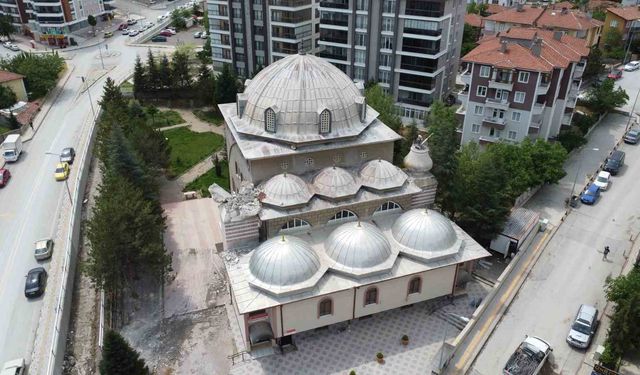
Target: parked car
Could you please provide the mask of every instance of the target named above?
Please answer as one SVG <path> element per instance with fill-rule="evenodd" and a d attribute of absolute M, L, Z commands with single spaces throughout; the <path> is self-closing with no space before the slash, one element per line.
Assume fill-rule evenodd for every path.
<path fill-rule="evenodd" d="M 594 182 L 594 184 L 598 186 L 599 187 L 601 191 L 605 191 L 609 188 L 611 174 L 609 172 L 605 171 L 600 171 L 597 176 Z"/>
<path fill-rule="evenodd" d="M 11 178 L 11 174 L 8 169 L 0 168 L 0 187 L 5 187 L 8 183 L 9 179 Z"/>
<path fill-rule="evenodd" d="M 161 21 L 165 19 L 166 17 L 166 15 L 160 15 L 157 17 L 158 21 Z"/>
<path fill-rule="evenodd" d="M 63 181 L 67 179 L 69 175 L 70 171 L 70 168 L 68 163 L 65 162 L 61 163 L 57 163 L 54 175 L 56 181 Z"/>
<path fill-rule="evenodd" d="M 70 147 L 68 147 L 63 149 L 60 155 L 60 162 L 71 164 L 73 164 L 75 157 L 75 152 L 74 148 Z"/>
<path fill-rule="evenodd" d="M 43 239 L 36 242 L 35 245 L 34 256 L 36 260 L 45 260 L 51 257 L 54 245 L 53 239 Z"/>
<path fill-rule="evenodd" d="M 131 30 L 127 29 L 123 29 L 121 33 L 123 35 L 128 35 Z"/>
<path fill-rule="evenodd" d="M 14 43 L 10 42 L 5 42 L 4 45 L 7 48 L 13 51 L 18 51 L 20 50 L 18 46 Z"/>
<path fill-rule="evenodd" d="M 133 19 L 128 19 L 127 22 L 128 25 L 135 25 L 137 22 L 137 20 Z"/>
<path fill-rule="evenodd" d="M 613 70 L 608 74 L 607 78 L 615 80 L 620 79 L 622 76 L 622 70 L 619 70 L 615 69 L 617 70 Z"/>
<path fill-rule="evenodd" d="M 133 37 L 137 36 L 140 32 L 139 30 L 131 30 L 128 35 L 131 37 Z"/>
<path fill-rule="evenodd" d="M 639 69 L 640 67 L 640 61 L 631 61 L 625 65 L 624 68 L 625 71 L 634 71 Z"/>
<path fill-rule="evenodd" d="M 33 298 L 41 296 L 44 292 L 46 287 L 47 274 L 46 270 L 42 267 L 38 267 L 30 270 L 26 276 L 25 289 L 25 296 L 28 298 Z"/>
<path fill-rule="evenodd" d="M 168 37 L 174 36 L 173 35 L 170 31 L 166 30 L 164 30 L 159 33 L 159 36 Z"/>
<path fill-rule="evenodd" d="M 582 193 L 580 199 L 582 203 L 587 204 L 595 204 L 595 203 L 598 199 L 600 195 L 600 190 L 599 186 L 594 183 L 592 183 L 592 184 L 588 186 L 586 190 Z"/>
<path fill-rule="evenodd" d="M 128 24 L 127 23 L 123 23 L 119 25 L 117 30 L 121 31 L 128 28 Z"/>
<path fill-rule="evenodd" d="M 0 375 L 25 375 L 26 367 L 24 358 L 18 358 L 5 362 L 0 371 Z"/>
<path fill-rule="evenodd" d="M 625 156 L 625 152 L 617 150 L 612 152 L 612 153 L 605 161 L 605 165 L 603 169 L 608 172 L 610 172 L 613 176 L 617 175 L 624 164 Z"/>
<path fill-rule="evenodd" d="M 624 135 L 623 139 L 625 143 L 632 144 L 637 144 L 640 139 L 640 132 L 639 130 L 631 129 Z"/>
<path fill-rule="evenodd" d="M 193 35 L 194 38 L 201 38 L 202 33 L 199 30 L 197 33 L 196 31 Z"/>
<path fill-rule="evenodd" d="M 167 40 L 167 38 L 166 37 L 161 35 L 156 35 L 158 36 L 154 36 L 151 40 L 153 42 L 166 42 Z"/>
<path fill-rule="evenodd" d="M 594 335 L 598 325 L 598 310 L 594 306 L 582 304 L 579 309 L 566 339 L 567 343 L 572 346 L 583 349 L 588 348 Z"/>
<path fill-rule="evenodd" d="M 109 32 L 105 32 L 104 34 L 104 38 L 111 38 L 113 36 L 113 32 L 107 31 Z"/>

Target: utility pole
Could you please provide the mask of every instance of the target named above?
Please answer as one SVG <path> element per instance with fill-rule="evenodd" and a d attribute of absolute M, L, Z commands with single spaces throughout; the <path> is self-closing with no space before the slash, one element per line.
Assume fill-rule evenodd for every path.
<path fill-rule="evenodd" d="M 89 99 L 92 113 L 94 121 L 96 120 L 96 116 L 94 108 L 92 99 L 90 93 L 90 86 L 88 85 L 84 76 L 81 76 L 82 82 L 85 83 L 86 87 L 86 89 Z"/>
<path fill-rule="evenodd" d="M 101 47 L 102 46 L 98 45 L 99 54 L 101 62 L 102 67 L 103 71 L 105 68 L 103 58 L 101 51 Z"/>
<path fill-rule="evenodd" d="M 635 99 L 632 107 L 629 112 L 629 116 L 625 131 L 628 131 L 630 126 L 631 118 L 634 113 L 635 106 L 637 102 L 638 98 L 638 97 L 640 94 L 640 89 L 639 89 Z"/>

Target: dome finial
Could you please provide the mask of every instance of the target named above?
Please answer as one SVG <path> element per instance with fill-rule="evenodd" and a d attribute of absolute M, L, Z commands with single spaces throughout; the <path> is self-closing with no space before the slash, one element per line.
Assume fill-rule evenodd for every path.
<path fill-rule="evenodd" d="M 357 227 L 361 227 L 361 222 L 359 218 L 357 221 Z"/>

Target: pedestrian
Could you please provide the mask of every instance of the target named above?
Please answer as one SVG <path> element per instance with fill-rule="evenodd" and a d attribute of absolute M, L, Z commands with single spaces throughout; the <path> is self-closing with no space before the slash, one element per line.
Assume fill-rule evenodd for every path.
<path fill-rule="evenodd" d="M 610 251 L 610 250 L 609 246 L 605 246 L 603 254 L 604 254 L 603 256 L 603 260 L 607 260 L 607 257 Z"/>
<path fill-rule="evenodd" d="M 30 121 L 29 125 L 32 130 L 34 131 L 33 122 L 34 121 Z"/>

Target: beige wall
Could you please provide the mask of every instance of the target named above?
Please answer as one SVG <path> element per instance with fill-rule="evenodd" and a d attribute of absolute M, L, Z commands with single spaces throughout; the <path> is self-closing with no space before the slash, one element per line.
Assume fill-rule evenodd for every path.
<path fill-rule="evenodd" d="M 231 132 L 225 126 L 225 136 L 227 148 L 227 152 L 229 163 L 229 170 L 231 190 L 236 191 L 240 187 L 241 177 L 242 177 L 244 181 L 252 182 L 248 163 L 247 162 L 241 152 Z"/>
<path fill-rule="evenodd" d="M 348 320 L 352 319 L 353 313 L 353 289 L 350 289 L 331 294 L 331 298 L 333 303 L 333 314 L 320 317 L 318 315 L 318 305 L 326 296 L 317 297 L 284 305 L 282 307 L 284 330 L 285 335 L 292 334 Z"/>
<path fill-rule="evenodd" d="M 19 79 L 11 81 L 5 82 L 1 84 L 2 86 L 10 88 L 16 95 L 18 101 L 28 101 L 26 90 L 23 79 Z"/>

